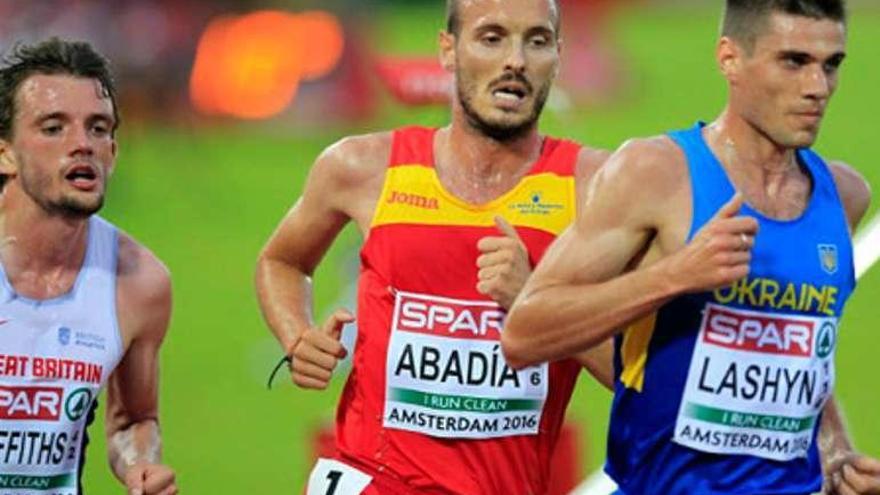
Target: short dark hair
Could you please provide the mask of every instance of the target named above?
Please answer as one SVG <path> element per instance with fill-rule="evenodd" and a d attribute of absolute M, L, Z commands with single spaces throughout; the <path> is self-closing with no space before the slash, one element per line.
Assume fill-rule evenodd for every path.
<path fill-rule="evenodd" d="M 460 0 L 447 0 L 446 5 L 446 31 L 449 33 L 457 36 L 460 33 L 461 23 L 459 12 L 459 6 Z M 554 26 L 558 34 L 560 30 L 560 25 L 561 15 L 558 0 L 551 0 L 556 15 L 554 21 Z"/>
<path fill-rule="evenodd" d="M 727 0 L 722 23 L 722 36 L 727 36 L 743 44 L 750 50 L 754 47 L 754 42 L 764 27 L 767 19 L 772 13 L 780 13 L 807 17 L 820 20 L 828 19 L 841 22 L 846 22 L 846 11 L 845 0 Z"/>
<path fill-rule="evenodd" d="M 11 53 L 3 57 L 0 69 L 0 138 L 9 140 L 14 132 L 13 125 L 16 112 L 15 100 L 17 91 L 25 80 L 34 75 L 67 75 L 98 80 L 106 96 L 111 99 L 115 123 L 113 131 L 118 127 L 119 120 L 114 79 L 107 59 L 95 50 L 89 43 L 52 38 L 32 45 L 16 44 Z"/>

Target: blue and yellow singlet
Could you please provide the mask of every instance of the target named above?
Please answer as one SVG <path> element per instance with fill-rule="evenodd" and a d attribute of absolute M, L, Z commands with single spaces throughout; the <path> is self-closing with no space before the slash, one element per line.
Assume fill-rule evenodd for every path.
<path fill-rule="evenodd" d="M 626 495 L 676 494 L 804 494 L 820 490 L 823 475 L 816 441 L 821 411 L 834 385 L 834 358 L 841 312 L 855 285 L 853 252 L 845 213 L 829 168 L 817 154 L 805 149 L 797 152 L 800 165 L 812 177 L 813 189 L 809 203 L 800 217 L 787 221 L 771 219 L 745 204 L 741 212 L 760 221 L 749 276 L 728 287 L 714 291 L 680 296 L 626 330 L 616 339 L 615 370 L 618 379 L 612 408 L 606 470 Z M 693 217 L 688 242 L 734 194 L 734 186 L 702 137 L 703 124 L 669 135 L 686 153 L 693 195 Z"/>

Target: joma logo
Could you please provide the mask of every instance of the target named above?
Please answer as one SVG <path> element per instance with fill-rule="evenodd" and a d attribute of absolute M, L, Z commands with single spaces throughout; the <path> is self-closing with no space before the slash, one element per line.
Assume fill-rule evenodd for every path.
<path fill-rule="evenodd" d="M 387 201 L 388 204 L 404 204 L 418 208 L 435 210 L 439 209 L 439 202 L 437 198 L 432 198 L 415 194 L 392 191 Z"/>

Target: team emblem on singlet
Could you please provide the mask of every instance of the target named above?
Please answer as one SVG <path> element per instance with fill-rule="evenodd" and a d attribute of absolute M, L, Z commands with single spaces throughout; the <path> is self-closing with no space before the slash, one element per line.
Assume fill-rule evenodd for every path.
<path fill-rule="evenodd" d="M 823 271 L 830 275 L 834 275 L 838 269 L 838 255 L 837 246 L 832 244 L 820 244 L 818 247 L 820 262 Z"/>
<path fill-rule="evenodd" d="M 496 303 L 485 301 L 468 301 L 397 291 L 386 368 L 386 392 L 384 426 L 444 438 L 494 438 L 537 433 L 548 388 L 548 364 L 544 364 L 517 371 L 508 366 L 500 351 L 500 334 L 505 313 Z"/>
<path fill-rule="evenodd" d="M 834 379 L 834 351 L 837 329 L 837 317 L 801 316 L 778 313 L 742 310 L 710 303 L 705 308 L 675 428 L 675 442 L 701 451 L 722 454 L 746 454 L 779 461 L 785 461 L 806 456 L 810 447 L 817 418 L 832 390 Z"/>

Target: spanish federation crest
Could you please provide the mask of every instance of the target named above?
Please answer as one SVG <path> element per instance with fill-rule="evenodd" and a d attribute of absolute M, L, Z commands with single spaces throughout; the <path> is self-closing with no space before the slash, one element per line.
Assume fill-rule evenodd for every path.
<path fill-rule="evenodd" d="M 832 275 L 836 273 L 838 269 L 838 253 L 837 246 L 833 244 L 818 244 L 818 250 L 820 265 L 827 274 Z"/>

